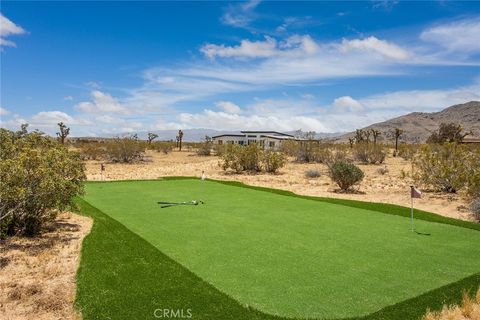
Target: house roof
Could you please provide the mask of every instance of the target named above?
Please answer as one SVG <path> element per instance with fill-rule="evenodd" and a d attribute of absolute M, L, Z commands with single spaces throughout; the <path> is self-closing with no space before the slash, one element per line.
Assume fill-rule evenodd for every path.
<path fill-rule="evenodd" d="M 298 140 L 294 137 L 289 135 L 284 136 L 272 135 L 261 135 L 261 137 L 264 137 L 279 140 Z"/>
<path fill-rule="evenodd" d="M 245 137 L 245 135 L 243 134 L 222 134 L 220 135 L 212 136 L 212 140 L 213 138 L 226 137 Z"/>
<path fill-rule="evenodd" d="M 294 137 L 294 136 L 289 134 L 283 133 L 276 131 L 241 131 L 241 133 L 247 134 L 251 133 L 266 134 L 270 134 L 284 136 Z"/>

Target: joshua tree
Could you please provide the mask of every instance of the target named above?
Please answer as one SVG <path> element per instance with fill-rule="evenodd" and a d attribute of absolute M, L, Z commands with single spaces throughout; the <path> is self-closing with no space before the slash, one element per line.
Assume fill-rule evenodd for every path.
<path fill-rule="evenodd" d="M 376 145 L 377 140 L 378 138 L 381 134 L 381 132 L 380 131 L 375 129 L 371 129 L 371 131 L 373 138 L 374 145 Z"/>
<path fill-rule="evenodd" d="M 158 135 L 154 133 L 148 133 L 148 138 L 147 138 L 149 146 L 150 144 L 151 146 L 152 141 L 157 138 L 158 138 Z"/>
<path fill-rule="evenodd" d="M 180 129 L 178 132 L 177 140 L 178 138 L 178 143 L 179 151 L 181 151 L 182 147 L 183 133 L 182 129 L 181 131 Z"/>
<path fill-rule="evenodd" d="M 348 138 L 349 142 L 350 148 L 353 148 L 353 146 L 355 142 L 355 138 Z"/>
<path fill-rule="evenodd" d="M 356 143 L 360 143 L 360 142 L 364 141 L 364 131 L 361 129 L 357 129 L 355 133 L 355 138 L 354 138 Z"/>
<path fill-rule="evenodd" d="M 404 131 L 402 129 L 396 128 L 395 128 L 393 132 L 393 134 L 395 141 L 395 151 L 394 156 L 396 156 L 398 152 L 398 142 L 401 136 L 403 135 Z"/>
<path fill-rule="evenodd" d="M 70 130 L 63 122 L 62 122 L 58 123 L 58 124 L 60 132 L 57 132 L 57 136 L 59 137 L 61 143 L 64 144 L 66 139 L 69 134 Z"/>
<path fill-rule="evenodd" d="M 364 136 L 367 143 L 371 142 L 370 141 L 369 138 L 370 140 L 371 131 L 367 130 L 365 131 L 363 131 Z"/>

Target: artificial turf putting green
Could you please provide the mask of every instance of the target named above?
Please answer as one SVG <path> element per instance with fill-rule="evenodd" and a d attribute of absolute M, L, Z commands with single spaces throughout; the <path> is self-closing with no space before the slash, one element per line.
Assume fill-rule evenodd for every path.
<path fill-rule="evenodd" d="M 241 303 L 266 313 L 286 317 L 309 318 L 340 318 L 366 315 L 479 272 L 480 252 L 478 248 L 480 232 L 451 225 L 416 220 L 418 230 L 431 236 L 420 235 L 410 232 L 408 218 L 354 207 L 287 196 L 208 181 L 190 180 L 100 183 L 87 184 L 85 200 L 212 285 Z M 192 199 L 205 201 L 206 205 L 182 206 L 160 209 L 157 201 L 187 201 Z M 162 279 L 150 279 L 157 282 L 162 287 Z"/>

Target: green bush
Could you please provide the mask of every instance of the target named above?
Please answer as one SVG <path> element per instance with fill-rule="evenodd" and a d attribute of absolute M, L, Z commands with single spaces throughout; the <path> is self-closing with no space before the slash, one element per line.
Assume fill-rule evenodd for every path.
<path fill-rule="evenodd" d="M 245 147 L 238 145 L 230 144 L 225 147 L 221 156 L 221 160 L 219 164 L 225 172 L 226 170 L 231 169 L 238 173 L 239 173 L 245 170 L 243 165 L 242 158 L 243 148 Z"/>
<path fill-rule="evenodd" d="M 0 197 L 0 237 L 17 234 L 28 235 L 34 235 L 41 231 L 44 224 L 55 217 L 57 210 L 63 210 L 72 204 L 72 198 L 83 192 L 83 182 L 86 178 L 84 172 L 84 166 L 78 153 L 70 151 L 55 139 L 47 137 L 39 132 L 27 133 L 26 127 L 22 127 L 22 131 L 14 132 L 4 129 L 0 129 Z"/>
<path fill-rule="evenodd" d="M 341 190 L 346 191 L 363 180 L 364 174 L 362 170 L 358 167 L 352 163 L 344 161 L 337 161 L 329 166 L 330 174 L 331 179 L 339 186 Z"/>
<path fill-rule="evenodd" d="M 146 148 L 145 143 L 139 141 L 137 135 L 128 135 L 130 136 L 117 137 L 109 141 L 106 146 L 106 153 L 109 159 L 114 162 L 119 162 L 130 163 L 136 160 L 140 160 L 142 158 Z"/>
<path fill-rule="evenodd" d="M 454 193 L 467 186 L 469 175 L 475 176 L 475 164 L 470 164 L 472 161 L 472 155 L 466 147 L 462 145 L 458 145 L 454 143 L 448 143 L 441 145 L 426 145 L 422 146 L 417 154 L 412 160 L 413 168 L 413 177 L 416 182 L 432 188 L 439 191 Z"/>
<path fill-rule="evenodd" d="M 281 168 L 285 166 L 287 160 L 285 155 L 282 153 L 269 150 L 263 152 L 261 161 L 262 165 L 262 168 L 267 172 L 271 173 L 275 173 Z"/>

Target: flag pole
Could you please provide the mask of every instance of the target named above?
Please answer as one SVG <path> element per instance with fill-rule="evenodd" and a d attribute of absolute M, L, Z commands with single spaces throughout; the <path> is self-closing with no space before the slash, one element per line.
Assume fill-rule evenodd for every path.
<path fill-rule="evenodd" d="M 414 232 L 414 227 L 413 212 L 414 208 L 413 210 L 413 197 L 411 197 L 411 231 Z"/>

